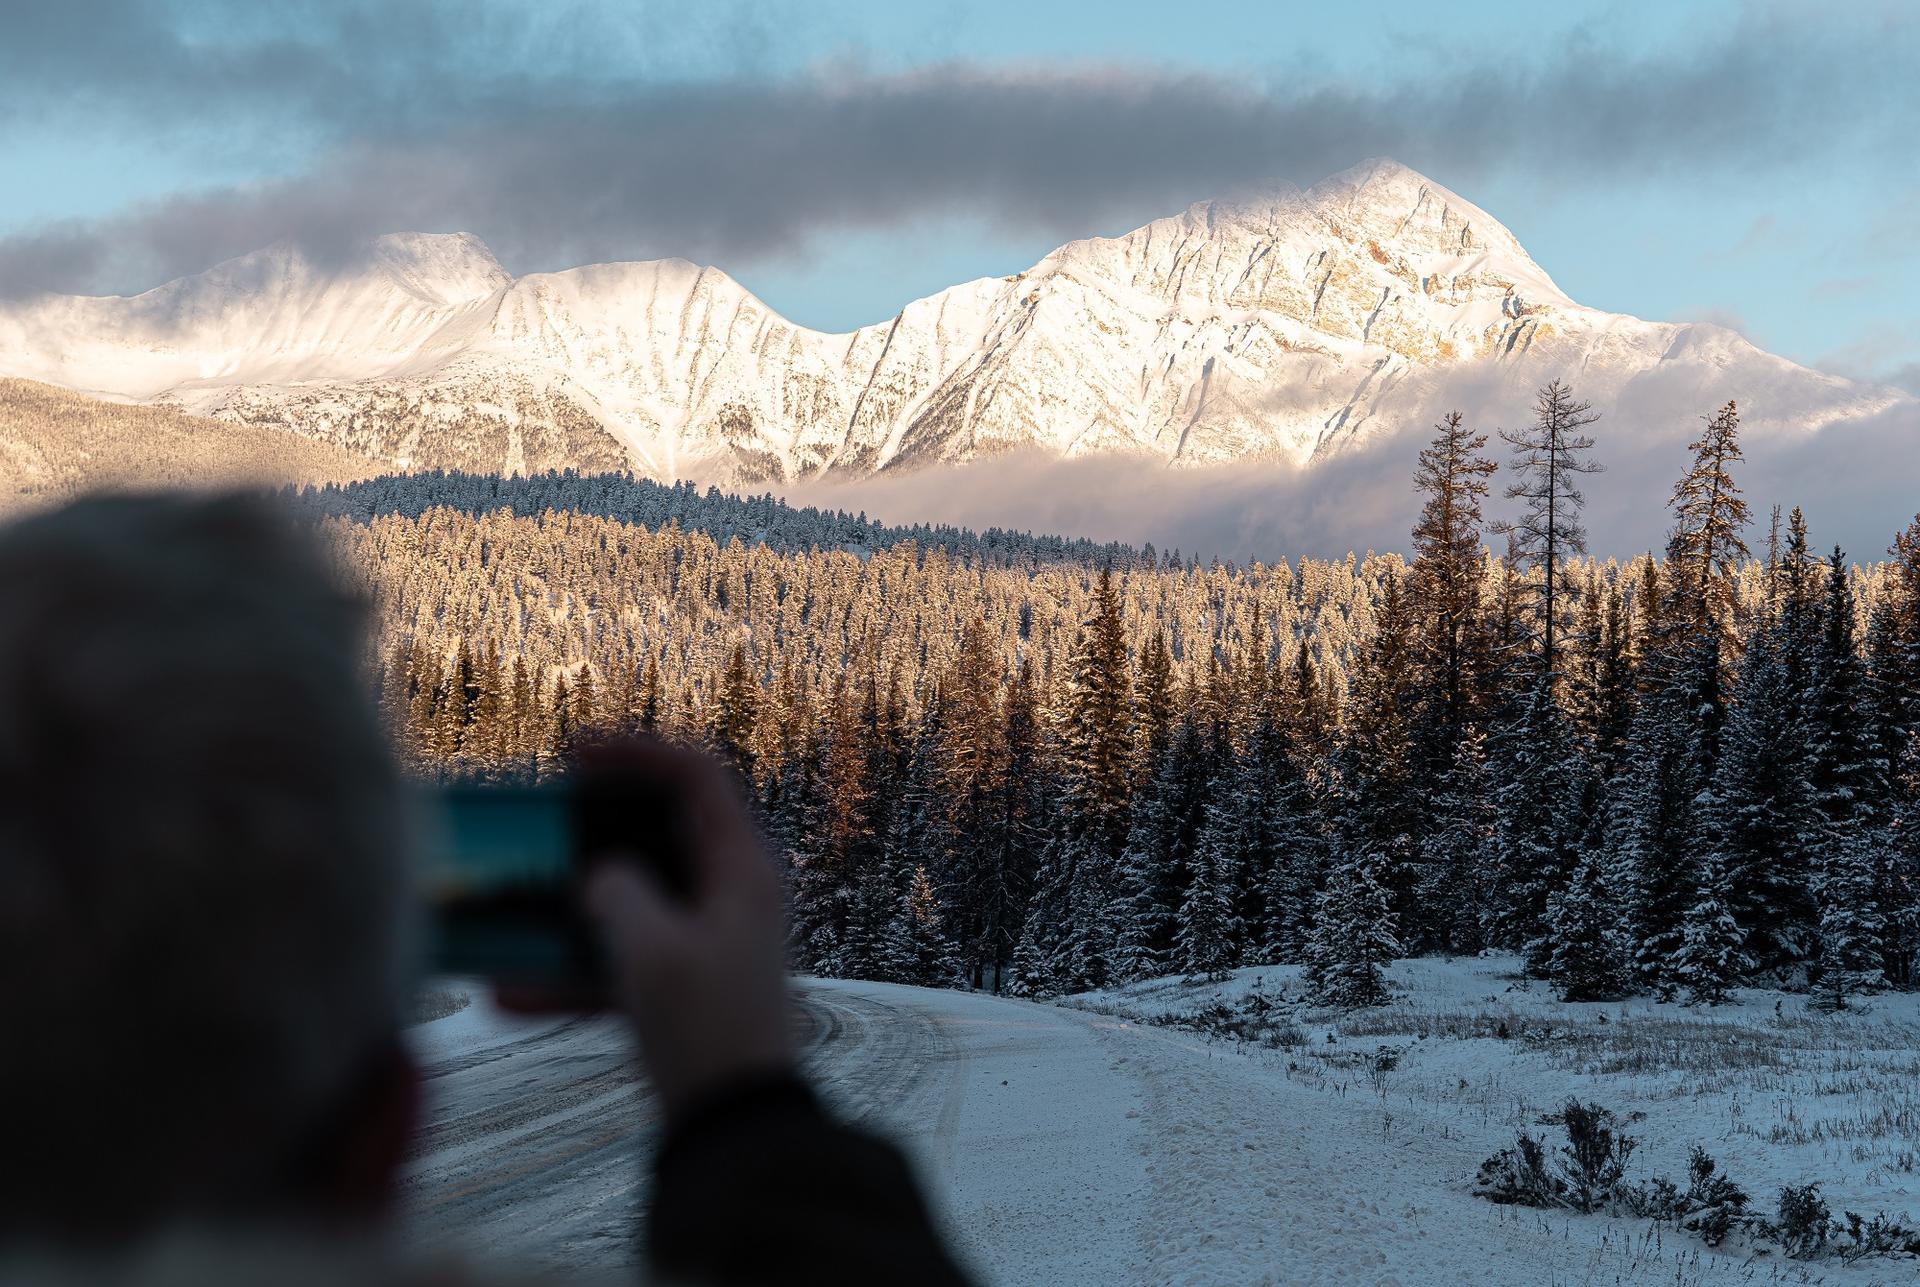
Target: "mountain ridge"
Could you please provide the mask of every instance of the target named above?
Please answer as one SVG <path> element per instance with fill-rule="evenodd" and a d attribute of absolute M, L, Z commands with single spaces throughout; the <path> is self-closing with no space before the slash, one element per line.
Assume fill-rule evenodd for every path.
<path fill-rule="evenodd" d="M 1563 374 L 1596 400 L 1649 388 L 1687 417 L 1738 395 L 1758 432 L 1798 432 L 1891 407 L 1905 396 L 1800 367 L 1709 324 L 1652 322 L 1584 307 L 1567 297 L 1505 226 L 1475 204 L 1399 163 L 1376 157 L 1302 190 L 1286 184 L 1238 201 L 1204 201 L 1118 237 L 1067 242 L 1021 274 L 969 281 L 910 303 L 890 320 L 842 333 L 816 332 L 787 320 L 722 270 L 676 258 L 599 264 L 513 278 L 471 233 L 381 236 L 349 264 L 328 266 L 280 245 L 130 297 L 52 297 L 0 308 L 0 373 L 302 433 L 405 467 L 527 469 L 628 465 L 652 476 L 749 485 L 959 462 L 1021 448 L 1068 456 L 1114 451 L 1179 464 L 1273 458 L 1307 466 L 1437 411 L 1457 376 L 1497 381 L 1521 397 L 1546 377 Z"/>

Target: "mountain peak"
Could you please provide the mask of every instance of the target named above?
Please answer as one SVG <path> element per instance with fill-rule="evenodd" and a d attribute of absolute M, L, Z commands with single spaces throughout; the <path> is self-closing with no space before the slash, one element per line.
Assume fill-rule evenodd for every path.
<path fill-rule="evenodd" d="M 442 233 L 405 232 L 378 236 L 371 245 L 371 260 L 404 288 L 430 304 L 453 305 L 485 297 L 514 281 L 479 237 L 467 232 Z"/>
<path fill-rule="evenodd" d="M 745 484 L 952 461 L 1028 446 L 1065 455 L 1122 450 L 1190 464 L 1269 456 L 1305 464 L 1428 416 L 1456 371 L 1515 388 L 1571 371 L 1595 400 L 1616 399 L 1644 382 L 1661 405 L 1716 405 L 1737 391 L 1762 423 L 1812 425 L 1885 407 L 1891 397 L 1773 359 L 1727 337 L 1600 312 L 1569 301 L 1500 222 L 1454 192 L 1391 158 L 1371 158 L 1302 190 L 1281 184 L 1237 201 L 1204 202 L 1121 236 L 1069 242 L 1020 275 L 965 284 L 911 304 L 890 322 L 832 336 L 789 323 L 721 270 L 674 259 L 585 266 L 513 279 L 478 238 L 466 233 L 396 233 L 318 260 L 283 244 L 133 298 L 54 297 L 0 310 L 0 373 L 149 399 L 370 443 L 404 466 L 457 463 L 487 416 L 516 427 L 499 448 L 499 468 L 621 451 L 647 473 Z"/>
<path fill-rule="evenodd" d="M 1373 157 L 1321 180 L 1303 194 L 1304 201 L 1324 218 L 1382 247 L 1392 247 L 1433 272 L 1474 262 L 1509 278 L 1532 299 L 1571 303 L 1508 228 L 1481 207 L 1392 157 Z"/>

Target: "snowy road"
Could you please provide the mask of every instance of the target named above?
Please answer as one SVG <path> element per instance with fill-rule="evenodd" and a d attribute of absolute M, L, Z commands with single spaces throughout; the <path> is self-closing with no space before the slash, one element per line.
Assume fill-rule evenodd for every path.
<path fill-rule="evenodd" d="M 990 1283 L 1457 1283 L 1714 1282 L 1735 1265 L 1700 1261 L 1697 1244 L 1654 1246 L 1642 1224 L 1495 1208 L 1468 1195 L 1473 1159 L 1447 1125 L 1357 1086 L 1336 1092 L 1289 1075 L 1285 1053 L 1228 1050 L 1191 1035 L 1069 1009 L 960 993 L 836 981 L 803 983 L 809 1072 L 846 1114 L 901 1139 L 915 1156 L 945 1223 L 969 1260 Z M 657 1120 L 651 1097 L 632 1078 L 624 1033 L 608 1020 L 512 1024 L 477 1007 L 415 1030 L 429 1085 L 429 1120 L 407 1193 L 419 1241 L 574 1265 L 616 1265 L 634 1260 L 631 1230 L 643 1158 Z"/>
<path fill-rule="evenodd" d="M 988 1272 L 1019 1264 L 1051 1281 L 1116 1282 L 1132 1278 L 1139 1259 L 1132 1224 L 1146 1181 L 1134 1097 L 1125 1093 L 1094 1108 L 1086 1093 L 1112 1077 L 1089 1016 L 1050 1007 L 881 985 L 809 980 L 800 989 L 807 1072 L 844 1115 L 908 1141 L 953 1232 Z M 420 1244 L 579 1266 L 629 1263 L 637 1257 L 631 1235 L 644 1158 L 658 1121 L 654 1099 L 636 1079 L 624 1027 L 612 1020 L 518 1021 L 476 1006 L 414 1031 L 428 1096 L 428 1116 L 405 1183 L 410 1223 Z"/>

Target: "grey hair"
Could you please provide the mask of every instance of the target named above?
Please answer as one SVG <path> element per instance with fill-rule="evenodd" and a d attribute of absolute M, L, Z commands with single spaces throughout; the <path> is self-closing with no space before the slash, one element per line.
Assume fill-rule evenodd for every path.
<path fill-rule="evenodd" d="M 341 586 L 322 550 L 261 498 L 160 496 L 97 497 L 0 528 L 0 1028 L 9 1046 L 0 1075 L 0 1235 L 108 1234 L 275 1201 L 292 1167 L 374 1059 L 395 1046 L 413 959 L 399 785 L 363 674 L 364 606 Z"/>

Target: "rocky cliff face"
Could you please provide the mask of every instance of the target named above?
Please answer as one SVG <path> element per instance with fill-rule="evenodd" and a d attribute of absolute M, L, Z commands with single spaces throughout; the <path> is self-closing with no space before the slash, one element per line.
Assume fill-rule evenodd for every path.
<path fill-rule="evenodd" d="M 1119 238 L 1070 242 L 1018 276 L 970 282 L 911 304 L 890 322 L 842 335 L 814 332 L 781 318 L 721 271 L 676 260 L 601 265 L 512 279 L 471 235 L 386 236 L 349 263 L 326 267 L 282 249 L 265 250 L 133 298 L 46 298 L 0 310 L 0 372 L 257 424 L 278 425 L 407 466 L 511 470 L 631 466 L 654 476 L 746 485 L 955 462 L 1018 447 L 1058 453 L 1130 452 L 1181 464 L 1265 457 L 1309 463 L 1403 424 L 1431 420 L 1459 376 L 1511 384 L 1517 419 L 1534 385 L 1560 374 L 1602 405 L 1632 389 L 1672 404 L 1677 424 L 1737 396 L 1752 427 L 1800 431 L 1895 404 L 1904 395 L 1827 376 L 1766 354 L 1720 327 L 1647 322 L 1574 304 L 1492 216 L 1405 167 L 1379 159 L 1302 190 L 1281 188 L 1254 202 L 1199 204 Z"/>

